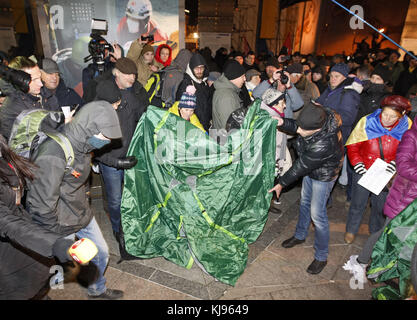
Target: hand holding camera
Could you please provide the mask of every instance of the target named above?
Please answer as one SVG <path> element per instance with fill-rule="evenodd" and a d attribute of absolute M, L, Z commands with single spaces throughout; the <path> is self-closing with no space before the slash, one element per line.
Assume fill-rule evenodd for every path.
<path fill-rule="evenodd" d="M 141 38 L 140 39 L 142 43 L 149 43 L 154 42 L 154 35 L 149 35 L 147 36 L 141 35 Z"/>

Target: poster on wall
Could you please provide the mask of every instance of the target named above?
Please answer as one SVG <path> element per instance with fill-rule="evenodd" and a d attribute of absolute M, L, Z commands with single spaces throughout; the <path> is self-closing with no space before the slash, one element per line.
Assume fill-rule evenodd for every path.
<path fill-rule="evenodd" d="M 53 59 L 58 63 L 62 76 L 68 87 L 73 88 L 82 96 L 82 71 L 91 61 L 85 62 L 85 58 L 90 55 L 88 48 L 91 33 L 92 19 L 106 20 L 108 27 L 107 34 L 102 36 L 111 44 L 118 43 L 126 56 L 131 43 L 142 36 L 153 36 L 155 42 L 151 44 L 155 47 L 163 43 L 169 44 L 173 50 L 173 58 L 178 53 L 179 47 L 179 0 L 91 0 L 87 1 L 75 0 L 49 0 L 43 4 L 42 10 L 49 22 L 47 28 L 49 35 L 49 42 L 43 45 L 48 45 Z"/>

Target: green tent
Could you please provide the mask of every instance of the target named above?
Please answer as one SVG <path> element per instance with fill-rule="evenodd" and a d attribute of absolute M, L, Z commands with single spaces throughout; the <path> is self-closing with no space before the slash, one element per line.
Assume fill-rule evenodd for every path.
<path fill-rule="evenodd" d="M 220 143 L 188 122 L 164 109 L 150 106 L 140 120 L 129 148 L 128 154 L 138 157 L 138 164 L 132 169 L 125 171 L 125 181 L 121 205 L 122 225 L 124 232 L 126 251 L 132 255 L 142 258 L 151 258 L 161 256 L 183 267 L 190 268 L 195 262 L 208 273 L 217 279 L 233 286 L 246 267 L 248 252 L 248 244 L 254 242 L 262 231 L 266 221 L 272 195 L 268 190 L 273 187 L 275 162 L 276 120 L 271 119 L 268 113 L 260 108 L 261 100 L 256 100 L 249 110 L 241 128 L 233 132 Z"/>
<path fill-rule="evenodd" d="M 399 299 L 403 299 L 407 297 L 411 274 L 410 271 L 412 252 L 417 242 L 417 198 L 394 218 L 388 225 L 376 244 L 372 253 L 372 261 L 368 273 L 368 278 L 374 278 L 376 282 L 383 282 L 395 278 L 399 278 L 399 290 L 390 286 L 385 286 L 374 289 L 372 294 L 375 299 L 384 300 Z"/>

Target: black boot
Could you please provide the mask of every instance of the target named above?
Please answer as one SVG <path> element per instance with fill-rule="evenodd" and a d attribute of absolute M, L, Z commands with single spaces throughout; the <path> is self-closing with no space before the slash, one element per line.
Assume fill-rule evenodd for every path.
<path fill-rule="evenodd" d="M 327 261 L 321 261 L 314 259 L 314 260 L 309 266 L 307 269 L 307 272 L 311 274 L 319 274 L 324 268 L 327 264 Z"/>

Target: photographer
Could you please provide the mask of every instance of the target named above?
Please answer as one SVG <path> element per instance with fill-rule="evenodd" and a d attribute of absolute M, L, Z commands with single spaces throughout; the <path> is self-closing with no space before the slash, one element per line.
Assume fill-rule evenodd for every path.
<path fill-rule="evenodd" d="M 152 38 L 146 37 L 140 37 L 140 38 L 132 42 L 131 46 L 127 54 L 127 58 L 129 58 L 135 62 L 137 67 L 138 74 L 137 81 L 141 83 L 143 87 L 146 85 L 147 81 L 152 74 L 153 73 L 159 71 L 157 64 L 154 58 L 154 50 L 149 41 L 153 41 L 153 36 Z"/>
<path fill-rule="evenodd" d="M 107 72 L 111 72 L 117 60 L 123 56 L 123 49 L 117 44 L 110 45 L 103 37 L 95 35 L 89 44 L 89 51 L 93 59 L 93 63 L 91 63 L 82 71 L 83 99 L 87 101 L 84 96 L 85 92 L 87 91 L 87 87 L 90 81 L 94 79 L 101 74 Z"/>
<path fill-rule="evenodd" d="M 10 68 L 18 70 L 23 70 L 31 76 L 31 80 L 29 84 L 29 89 L 27 93 L 17 89 L 9 93 L 0 111 L 0 123 L 1 121 L 0 133 L 8 140 L 14 122 L 16 118 L 22 111 L 30 109 L 45 109 L 51 111 L 61 111 L 57 98 L 50 90 L 44 87 L 41 78 L 41 71 L 36 63 L 23 56 L 18 56 L 11 61 L 9 65 Z M 47 124 L 53 128 L 58 127 L 63 121 L 63 119 L 57 119 L 57 123 L 51 119 L 49 119 Z"/>
<path fill-rule="evenodd" d="M 293 119 L 294 112 L 301 108 L 304 104 L 303 100 L 297 89 L 292 84 L 290 80 L 290 74 L 286 71 L 281 68 L 275 70 L 272 75 L 269 79 L 262 82 L 254 89 L 252 95 L 256 98 L 261 98 L 263 94 L 267 89 L 271 87 L 280 91 L 285 94 L 286 106 L 285 113 L 285 117 L 288 118 Z"/>

